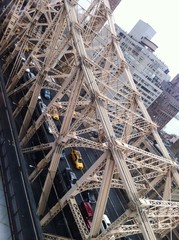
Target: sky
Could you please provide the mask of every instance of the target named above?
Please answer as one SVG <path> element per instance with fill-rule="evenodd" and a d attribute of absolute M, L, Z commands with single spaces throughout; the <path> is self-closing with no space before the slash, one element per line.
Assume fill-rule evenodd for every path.
<path fill-rule="evenodd" d="M 156 55 L 166 64 L 167 64 L 170 70 L 170 74 L 169 75 L 173 78 L 179 71 L 178 63 L 179 45 L 179 30 L 178 26 L 179 22 L 179 0 L 145 0 L 121 0 L 121 2 L 116 9 L 113 15 L 114 15 L 115 22 L 127 32 L 129 32 L 137 22 L 140 19 L 149 24 L 156 32 L 156 33 L 152 40 L 159 47 L 156 51 Z"/>
<path fill-rule="evenodd" d="M 149 24 L 156 32 L 156 33 L 152 40 L 158 47 L 156 51 L 157 57 L 165 63 L 169 67 L 171 79 L 175 77 L 179 72 L 179 26 L 179 0 L 143 0 L 121 0 L 121 2 L 115 10 L 113 14 L 114 20 L 121 28 L 127 32 L 131 32 L 130 31 L 138 21 L 140 19 Z M 165 128 L 165 131 L 171 134 L 177 134 L 179 137 L 179 120 L 174 119 L 169 122 Z"/>

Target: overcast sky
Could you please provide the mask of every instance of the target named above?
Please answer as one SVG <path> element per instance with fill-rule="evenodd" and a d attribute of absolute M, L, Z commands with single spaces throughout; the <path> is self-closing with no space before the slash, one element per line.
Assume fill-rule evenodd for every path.
<path fill-rule="evenodd" d="M 156 35 L 153 37 L 152 41 L 158 46 L 158 50 L 156 51 L 156 55 L 165 63 L 166 63 L 170 70 L 170 74 L 172 78 L 179 72 L 179 65 L 178 61 L 179 49 L 179 0 L 145 0 L 122 0 L 116 9 L 113 15 L 116 23 L 125 30 L 129 32 L 137 22 L 140 19 L 147 23 L 156 31 Z"/>
<path fill-rule="evenodd" d="M 143 0 L 122 0 L 114 12 L 114 19 L 117 24 L 127 32 L 129 32 L 138 21 L 140 19 L 147 23 L 156 31 L 156 35 L 154 36 L 152 40 L 158 47 L 156 53 L 157 57 L 163 61 L 169 68 L 171 78 L 175 77 L 179 72 L 179 18 L 179 0 Z M 179 121 L 175 120 L 171 120 L 165 129 L 169 133 L 173 133 L 179 135 Z"/>

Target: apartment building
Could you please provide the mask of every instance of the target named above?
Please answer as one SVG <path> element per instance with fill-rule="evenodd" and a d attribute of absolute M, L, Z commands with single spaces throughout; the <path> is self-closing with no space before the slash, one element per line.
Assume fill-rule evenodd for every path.
<path fill-rule="evenodd" d="M 141 94 L 143 100 L 146 107 L 148 108 L 159 96 L 162 92 L 161 85 L 162 81 L 169 82 L 170 79 L 168 66 L 164 63 L 155 55 L 155 50 L 159 47 L 151 41 L 152 37 L 154 36 L 156 32 L 150 25 L 146 23 L 140 20 L 138 22 L 128 34 L 116 24 L 116 31 L 119 38 L 121 48 L 124 54 L 125 59 L 129 65 L 135 83 L 137 88 Z"/>
<path fill-rule="evenodd" d="M 134 27 L 129 34 L 116 25 L 116 30 L 120 45 L 124 55 L 124 57 L 130 69 L 133 79 L 147 109 L 162 93 L 161 83 L 164 81 L 168 83 L 170 79 L 168 66 L 159 59 L 155 54 L 155 50 L 157 49 L 157 45 L 151 41 L 151 40 L 155 33 L 154 29 L 150 27 L 150 25 L 140 20 Z M 121 84 L 125 84 L 125 76 L 121 73 L 120 75 L 116 66 L 119 66 L 118 59 L 115 54 L 109 54 L 108 43 L 110 46 L 111 37 L 109 29 L 109 26 L 106 25 L 100 32 L 98 36 L 94 39 L 93 44 L 94 49 L 98 50 L 93 51 L 89 48 L 88 54 L 91 59 L 94 59 L 103 69 L 107 64 L 110 69 L 111 75 L 115 76 L 115 80 L 111 83 L 110 84 L 113 89 L 119 89 L 119 94 L 113 93 L 113 99 L 121 101 L 120 88 Z M 116 125 L 115 129 L 119 137 L 122 129 L 120 125 Z M 123 95 L 128 95 L 127 89 L 123 87 Z M 100 47 L 106 45 L 106 52 L 103 47 Z M 111 97 L 110 93 L 105 93 Z M 111 107 L 111 111 L 115 110 Z"/>
<path fill-rule="evenodd" d="M 179 112 L 179 74 L 177 74 L 171 82 L 167 82 L 163 81 L 162 86 L 163 93 L 152 103 L 148 109 L 148 111 L 152 119 L 159 127 L 159 129 L 161 129 Z"/>

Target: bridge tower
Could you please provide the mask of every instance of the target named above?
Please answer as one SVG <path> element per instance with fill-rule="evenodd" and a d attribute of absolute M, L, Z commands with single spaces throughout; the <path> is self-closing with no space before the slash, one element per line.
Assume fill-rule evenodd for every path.
<path fill-rule="evenodd" d="M 17 128 L 21 148 L 25 159 L 37 152 L 40 156 L 37 164 L 29 176 L 29 182 L 33 185 L 42 174 L 45 178 L 38 201 L 37 212 L 43 229 L 68 205 L 77 225 L 82 239 L 117 239 L 141 233 L 145 240 L 161 239 L 177 227 L 179 220 L 179 203 L 171 201 L 172 192 L 179 187 L 178 163 L 171 159 L 157 131 L 157 127 L 150 117 L 142 101 L 120 47 L 116 33 L 108 0 L 96 0 L 86 1 L 83 7 L 77 0 L 17 0 L 9 3 L 1 15 L 1 28 L 0 51 L 2 70 L 6 80 L 6 89 L 12 108 L 13 115 Z M 60 155 L 62 149 L 81 148 L 91 149 L 96 153 L 96 160 L 87 167 L 74 186 L 67 191 L 63 196 L 58 196 L 56 203 L 49 209 L 47 206 L 57 172 L 61 165 Z M 110 190 L 115 188 L 123 190 L 129 200 L 126 208 L 123 212 L 104 232 L 100 233 L 100 226 L 102 218 L 105 212 Z M 98 195 L 91 227 L 87 228 L 78 205 L 77 196 L 86 189 L 97 189 Z M 41 91 L 45 89 L 49 89 L 53 94 L 52 98 L 40 112 L 36 110 L 41 100 Z M 49 232 L 44 232 L 45 239 L 64 239 Z M 43 126 L 46 131 L 50 131 L 50 141 L 45 141 L 41 132 Z M 155 150 L 151 143 L 151 139 L 156 141 L 162 154 Z M 54 109 L 59 116 L 59 120 L 54 121 L 53 116 Z M 95 132 L 99 136 L 95 139 L 90 136 Z"/>

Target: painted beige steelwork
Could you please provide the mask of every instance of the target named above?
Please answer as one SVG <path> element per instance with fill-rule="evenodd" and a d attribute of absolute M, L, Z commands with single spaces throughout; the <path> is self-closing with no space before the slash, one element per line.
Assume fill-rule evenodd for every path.
<path fill-rule="evenodd" d="M 0 54 L 4 63 L 2 69 L 7 78 L 6 89 L 12 105 L 13 114 L 19 133 L 19 139 L 24 155 L 41 152 L 43 157 L 38 162 L 29 177 L 30 182 L 35 182 L 41 173 L 46 172 L 46 178 L 42 188 L 37 211 L 40 217 L 42 228 L 51 222 L 56 215 L 68 204 L 79 229 L 82 239 L 112 239 L 141 233 L 145 240 L 160 239 L 178 226 L 179 220 L 179 202 L 170 202 L 172 191 L 179 187 L 178 163 L 171 159 L 157 131 L 157 127 L 152 121 L 141 99 L 119 45 L 108 1 L 104 0 L 87 1 L 83 7 L 75 0 L 54 1 L 44 0 L 29 1 L 21 0 L 12 1 L 0 17 L 2 23 L 1 28 Z M 83 174 L 76 184 L 61 197 L 58 196 L 56 204 L 47 212 L 47 205 L 55 177 L 57 171 L 61 165 L 59 155 L 63 149 L 76 147 L 89 148 L 101 154 L 89 168 L 84 170 Z M 129 200 L 128 207 L 122 215 L 112 223 L 105 232 L 99 233 L 101 221 L 106 208 L 109 192 L 111 188 L 123 189 Z M 99 189 L 91 230 L 87 228 L 79 208 L 76 196 L 85 190 L 94 188 Z M 49 89 L 54 93 L 47 105 L 40 113 L 36 113 L 39 103 L 39 97 L 42 89 Z M 41 128 L 45 123 L 54 139 L 47 143 L 42 140 L 40 134 Z M 46 239 L 66 239 L 49 233 L 44 235 Z M 157 142 L 162 155 L 155 150 L 149 138 Z M 59 116 L 58 126 L 53 118 L 54 109 Z M 90 136 L 95 131 L 99 136 L 95 139 Z M 24 76 L 30 71 L 29 79 L 24 80 Z M 35 143 L 36 135 L 39 139 L 39 143 Z M 48 172 L 44 170 L 48 167 Z"/>

